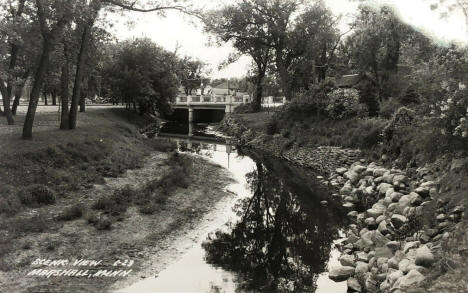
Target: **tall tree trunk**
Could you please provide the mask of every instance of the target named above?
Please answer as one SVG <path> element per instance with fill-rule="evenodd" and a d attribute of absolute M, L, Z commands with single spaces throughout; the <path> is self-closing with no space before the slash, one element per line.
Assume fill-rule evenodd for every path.
<path fill-rule="evenodd" d="M 44 102 L 45 103 L 43 104 L 47 106 L 48 104 L 48 93 L 45 91 L 43 91 Z"/>
<path fill-rule="evenodd" d="M 256 86 L 255 97 L 253 102 L 252 107 L 253 112 L 259 112 L 261 109 L 261 105 L 263 93 L 263 81 L 265 74 L 265 72 L 259 72 L 256 79 Z"/>
<path fill-rule="evenodd" d="M 72 100 L 71 105 L 69 117 L 69 125 L 70 129 L 75 129 L 77 122 L 77 113 L 79 100 L 81 91 L 82 75 L 83 75 L 84 63 L 87 52 L 87 45 L 90 37 L 89 33 L 90 29 L 90 25 L 85 23 L 83 30 L 80 49 L 79 54 L 73 90 Z"/>
<path fill-rule="evenodd" d="M 49 57 L 53 46 L 50 40 L 45 39 L 43 42 L 43 46 L 41 55 L 37 69 L 34 77 L 34 81 L 30 96 L 28 110 L 24 121 L 22 139 L 32 139 L 32 130 L 36 111 L 39 98 L 44 79 L 46 74 L 49 61 Z"/>
<path fill-rule="evenodd" d="M 22 91 L 24 86 L 24 82 L 23 84 L 15 89 L 15 96 L 12 107 L 12 111 L 11 109 L 13 115 L 16 115 L 20 100 L 22 96 Z"/>
<path fill-rule="evenodd" d="M 276 50 L 276 67 L 277 67 L 280 79 L 280 85 L 282 89 L 284 95 L 289 102 L 291 100 L 293 95 L 292 94 L 290 87 L 290 76 L 285 65 L 282 54 L 277 51 L 279 50 Z"/>
<path fill-rule="evenodd" d="M 19 46 L 13 43 L 11 46 L 11 50 L 10 61 L 8 69 L 7 86 L 2 91 L 3 101 L 3 105 L 6 118 L 9 125 L 14 125 L 13 113 L 10 107 L 12 93 L 13 87 L 13 78 L 12 73 L 16 65 L 16 62 L 19 50 Z M 15 17 L 19 17 L 23 12 L 24 8 L 25 0 L 20 0 L 18 5 L 18 9 Z M 4 81 L 0 79 L 2 89 L 4 86 Z M 16 108 L 15 111 L 16 113 Z"/>
<path fill-rule="evenodd" d="M 0 92 L 2 96 L 4 111 L 4 113 L 6 117 L 8 125 L 13 125 L 14 123 L 14 121 L 12 113 L 10 107 L 10 101 L 7 88 L 3 79 L 0 76 Z"/>
<path fill-rule="evenodd" d="M 22 96 L 22 93 L 24 88 L 30 72 L 28 69 L 23 75 L 22 77 L 22 81 L 15 89 L 15 96 L 12 107 L 12 114 L 15 115 L 16 115 L 18 106 L 19 106 L 20 100 Z"/>
<path fill-rule="evenodd" d="M 61 102 L 62 106 L 61 113 L 61 120 L 60 129 L 65 130 L 69 129 L 69 107 L 68 109 L 69 103 L 69 65 L 67 49 L 65 45 L 64 49 L 65 61 L 62 66 L 61 73 Z"/>
<path fill-rule="evenodd" d="M 52 105 L 56 106 L 57 104 L 57 97 L 56 90 L 54 89 L 51 94 L 52 100 Z"/>
<path fill-rule="evenodd" d="M 86 104 L 87 92 L 89 90 L 85 89 L 87 90 L 82 91 L 81 96 L 80 94 L 79 112 L 84 112 L 86 111 L 85 104 Z M 87 81 L 86 82 L 87 84 Z"/>

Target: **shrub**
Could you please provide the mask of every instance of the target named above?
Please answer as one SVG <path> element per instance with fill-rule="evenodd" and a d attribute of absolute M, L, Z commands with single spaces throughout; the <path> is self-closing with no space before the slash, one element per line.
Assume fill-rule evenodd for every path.
<path fill-rule="evenodd" d="M 362 117 L 365 116 L 366 108 L 364 104 L 359 104 L 359 92 L 355 89 L 335 89 L 327 95 L 328 100 L 327 102 L 328 104 L 325 109 L 326 112 L 329 117 L 335 120 L 338 120 L 358 116 Z"/>
<path fill-rule="evenodd" d="M 12 215 L 18 212 L 21 207 L 21 202 L 16 193 L 14 188 L 12 186 L 8 185 L 3 185 L 1 186 L 0 187 L 0 214 L 3 213 L 7 214 Z"/>
<path fill-rule="evenodd" d="M 68 208 L 62 213 L 57 217 L 57 220 L 65 221 L 69 221 L 80 218 L 82 217 L 84 209 L 85 209 L 83 205 L 81 204 L 76 204 L 71 207 Z"/>
<path fill-rule="evenodd" d="M 44 205 L 51 204 L 55 203 L 56 198 L 55 196 L 55 192 L 47 186 L 39 184 L 35 184 L 27 187 L 20 192 L 20 199 L 22 204 L 30 206 L 39 205 Z"/>
<path fill-rule="evenodd" d="M 148 215 L 154 214 L 157 209 L 157 207 L 156 205 L 152 203 L 148 203 L 148 204 L 141 206 L 139 210 L 140 210 L 140 213 Z"/>
<path fill-rule="evenodd" d="M 106 217 L 101 217 L 96 224 L 96 229 L 99 230 L 110 230 L 112 225 L 112 223 L 110 219 Z"/>
<path fill-rule="evenodd" d="M 99 217 L 95 214 L 97 213 L 91 213 L 91 212 L 86 215 L 86 219 L 88 223 L 88 224 L 95 225 L 99 222 Z"/>
<path fill-rule="evenodd" d="M 51 221 L 47 219 L 46 215 L 41 214 L 37 215 L 30 218 L 25 218 L 15 219 L 11 224 L 11 230 L 12 230 L 18 233 L 40 233 L 45 231 L 50 227 L 51 223 Z"/>
<path fill-rule="evenodd" d="M 272 117 L 269 121 L 266 126 L 266 134 L 270 135 L 274 135 L 275 134 L 278 132 L 278 122 L 276 118 L 274 117 Z"/>
<path fill-rule="evenodd" d="M 242 104 L 236 107 L 233 111 L 233 113 L 238 114 L 254 113 L 253 112 L 253 108 L 251 103 L 245 103 L 247 104 Z"/>
<path fill-rule="evenodd" d="M 380 109 L 379 116 L 380 116 L 387 119 L 391 119 L 396 111 L 403 106 L 402 105 L 396 98 L 390 97 L 380 103 Z"/>

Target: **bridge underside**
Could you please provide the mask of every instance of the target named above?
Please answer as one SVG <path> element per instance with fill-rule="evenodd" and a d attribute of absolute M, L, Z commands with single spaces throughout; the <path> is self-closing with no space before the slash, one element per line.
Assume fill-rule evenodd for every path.
<path fill-rule="evenodd" d="M 193 107 L 193 120 L 190 122 L 203 123 L 210 123 L 217 122 L 221 121 L 224 117 L 225 113 L 225 107 L 219 108 L 221 107 L 212 107 L 208 108 L 204 107 Z M 171 115 L 171 119 L 179 121 L 184 121 L 189 122 L 189 118 L 189 111 L 188 107 L 175 107 L 173 114 Z"/>

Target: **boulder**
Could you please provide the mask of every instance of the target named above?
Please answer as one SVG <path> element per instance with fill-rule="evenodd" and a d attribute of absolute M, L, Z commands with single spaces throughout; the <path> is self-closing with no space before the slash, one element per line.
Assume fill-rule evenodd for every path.
<path fill-rule="evenodd" d="M 389 231 L 387 227 L 387 222 L 384 220 L 379 223 L 378 228 L 377 228 L 380 233 L 384 234 L 384 235 L 389 233 Z"/>
<path fill-rule="evenodd" d="M 359 174 L 351 170 L 349 170 L 343 174 L 345 178 L 349 179 L 352 185 L 358 182 L 360 178 L 359 179 Z"/>
<path fill-rule="evenodd" d="M 393 251 L 398 251 L 396 250 L 400 249 L 400 245 L 401 245 L 399 241 L 390 241 L 386 243 L 386 246 Z"/>
<path fill-rule="evenodd" d="M 380 177 L 384 175 L 388 170 L 387 170 L 383 168 L 377 168 L 379 169 L 374 169 L 373 174 L 374 177 Z"/>
<path fill-rule="evenodd" d="M 387 207 L 387 211 L 390 212 L 392 212 L 397 208 L 398 204 L 399 203 L 392 203 Z"/>
<path fill-rule="evenodd" d="M 356 274 L 363 274 L 368 272 L 369 270 L 369 265 L 367 263 L 358 261 L 356 264 L 355 273 Z"/>
<path fill-rule="evenodd" d="M 389 197 L 391 197 L 389 198 L 393 201 L 391 202 L 398 202 L 403 195 L 402 193 L 398 192 L 392 192 Z"/>
<path fill-rule="evenodd" d="M 366 262 L 368 261 L 368 254 L 364 252 L 360 251 L 356 253 L 356 259 L 357 261 Z"/>
<path fill-rule="evenodd" d="M 342 255 L 339 259 L 341 265 L 346 266 L 352 266 L 354 267 L 356 263 L 355 257 L 352 255 Z"/>
<path fill-rule="evenodd" d="M 416 285 L 420 284 L 425 278 L 421 273 L 414 269 L 410 271 L 406 274 L 406 275 L 399 278 L 398 281 L 398 285 L 403 289 L 407 289 Z"/>
<path fill-rule="evenodd" d="M 377 226 L 375 219 L 376 218 L 370 217 L 369 217 L 365 219 L 364 222 L 370 230 L 371 229 L 375 229 Z"/>
<path fill-rule="evenodd" d="M 377 259 L 376 264 L 379 269 L 385 264 L 387 264 L 388 260 L 388 258 L 386 257 L 377 257 Z"/>
<path fill-rule="evenodd" d="M 392 184 L 393 186 L 393 179 L 395 175 L 387 172 L 387 173 L 382 176 L 384 181 L 385 182 L 389 184 Z"/>
<path fill-rule="evenodd" d="M 410 206 L 411 202 L 411 197 L 410 199 L 409 195 L 404 195 L 399 199 L 397 208 L 396 209 L 397 211 L 402 212 L 405 208 Z"/>
<path fill-rule="evenodd" d="M 416 250 L 416 255 L 415 264 L 418 265 L 422 266 L 427 267 L 433 264 L 435 260 L 434 256 L 431 251 L 427 246 L 428 245 L 423 245 Z"/>
<path fill-rule="evenodd" d="M 405 183 L 405 184 L 409 182 L 409 180 L 407 176 L 401 174 L 399 175 L 395 175 L 393 178 L 393 184 Z"/>
<path fill-rule="evenodd" d="M 374 204 L 371 209 L 369 209 L 366 211 L 369 216 L 372 217 L 376 218 L 385 213 L 386 209 L 387 208 L 383 205 L 379 204 Z"/>
<path fill-rule="evenodd" d="M 352 276 L 354 274 L 355 268 L 351 266 L 335 266 L 337 267 L 332 267 L 329 272 L 329 278 L 334 281 L 336 282 L 340 282 L 345 280 Z"/>
<path fill-rule="evenodd" d="M 380 183 L 378 187 L 378 190 L 380 194 L 385 195 L 388 189 L 392 188 L 394 187 L 390 184 L 386 183 Z"/>
<path fill-rule="evenodd" d="M 408 196 L 410 201 L 410 204 L 414 206 L 417 206 L 421 204 L 422 202 L 422 198 L 419 194 L 415 192 L 411 192 Z"/>
<path fill-rule="evenodd" d="M 362 292 L 362 288 L 357 279 L 355 278 L 349 278 L 347 281 L 348 292 Z"/>
<path fill-rule="evenodd" d="M 350 194 L 352 191 L 352 186 L 348 184 L 345 184 L 340 190 L 340 194 Z"/>
<path fill-rule="evenodd" d="M 388 281 L 390 285 L 393 285 L 397 280 L 403 276 L 403 272 L 399 270 L 396 270 L 387 276 Z"/>
<path fill-rule="evenodd" d="M 408 253 L 409 251 L 410 250 L 418 247 L 420 243 L 419 241 L 412 241 L 405 243 L 403 250 L 404 253 Z"/>
<path fill-rule="evenodd" d="M 387 218 L 383 215 L 380 216 L 376 218 L 376 223 L 379 224 L 384 220 Z"/>
<path fill-rule="evenodd" d="M 350 202 L 347 202 L 342 205 L 342 206 L 347 209 L 353 209 L 355 206 L 355 204 Z"/>
<path fill-rule="evenodd" d="M 410 264 L 411 264 L 410 260 L 405 258 L 406 259 L 401 260 L 398 265 L 398 269 L 404 273 L 404 274 L 408 273 Z"/>
<path fill-rule="evenodd" d="M 375 250 L 375 256 L 377 259 L 382 258 L 388 258 L 386 259 L 393 257 L 393 252 L 387 247 L 377 247 Z"/>
<path fill-rule="evenodd" d="M 359 174 L 363 172 L 367 169 L 367 167 L 360 165 L 356 165 L 352 167 L 351 170 L 354 171 L 354 172 Z"/>
<path fill-rule="evenodd" d="M 397 214 L 394 214 L 391 218 L 391 222 L 393 226 L 397 229 L 398 229 L 405 224 L 408 220 L 405 216 Z"/>
<path fill-rule="evenodd" d="M 353 218 L 357 217 L 358 213 L 357 211 L 352 211 L 348 213 L 347 216 Z"/>
<path fill-rule="evenodd" d="M 417 193 L 422 197 L 425 198 L 429 196 L 430 192 L 430 188 L 428 187 L 423 187 L 421 186 L 417 188 L 413 191 Z"/>
<path fill-rule="evenodd" d="M 354 233 L 350 232 L 348 236 L 346 241 L 348 242 L 346 243 L 350 243 L 352 244 L 359 240 L 359 236 L 358 238 Z"/>
<path fill-rule="evenodd" d="M 389 239 L 384 236 L 383 234 L 378 231 L 374 231 L 374 232 L 372 235 L 371 239 L 374 243 L 376 247 L 380 247 L 385 246 L 386 243 L 389 242 Z"/>
<path fill-rule="evenodd" d="M 342 175 L 346 172 L 347 172 L 347 168 L 341 167 L 342 168 L 337 168 L 335 171 L 337 174 Z"/>

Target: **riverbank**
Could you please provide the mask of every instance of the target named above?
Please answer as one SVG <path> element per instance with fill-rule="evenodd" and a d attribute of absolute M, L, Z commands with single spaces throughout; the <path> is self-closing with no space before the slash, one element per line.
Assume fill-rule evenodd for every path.
<path fill-rule="evenodd" d="M 297 144 L 291 145 L 289 138 L 279 134 L 267 135 L 269 117 L 262 113 L 250 121 L 241 115 L 228 116 L 220 125 L 221 130 L 236 138 L 239 144 L 264 151 L 272 155 L 321 172 L 324 176 L 322 183 L 336 187 L 335 195 L 343 200 L 343 205 L 350 210 L 348 215 L 354 222 L 349 228 L 346 239 L 342 244 L 341 266 L 337 268 L 330 268 L 330 278 L 339 281 L 348 280 L 348 286 L 351 291 L 366 292 L 405 292 L 409 291 L 422 292 L 459 292 L 467 290 L 466 266 L 463 262 L 467 249 L 466 244 L 467 218 L 465 210 L 467 205 L 466 192 L 468 185 L 468 163 L 466 157 L 451 154 L 439 157 L 436 161 L 419 167 L 414 164 L 406 164 L 407 168 L 399 169 L 395 167 L 397 162 L 392 162 L 387 156 L 336 147 L 311 147 Z M 304 139 L 314 140 L 313 136 Z"/>
<path fill-rule="evenodd" d="M 4 158 L 1 163 L 2 197 L 0 220 L 0 281 L 2 292 L 60 291 L 65 292 L 103 292 L 111 289 L 116 282 L 123 284 L 148 276 L 164 268 L 183 251 L 173 249 L 175 238 L 185 234 L 190 242 L 191 232 L 203 216 L 222 199 L 231 195 L 223 189 L 231 180 L 225 170 L 196 157 L 175 155 L 166 151 L 174 150 L 174 144 L 165 141 L 145 139 L 137 130 L 148 122 L 124 109 L 88 109 L 88 113 L 80 114 L 80 128 L 72 132 L 55 130 L 54 112 L 39 113 L 37 121 L 43 121 L 41 131 L 37 131 L 33 142 L 24 142 L 15 138 L 15 131 L 2 134 L 2 154 Z M 81 259 L 96 260 L 98 264 L 84 261 L 79 265 L 74 262 Z M 37 260 L 61 260 L 51 263 Z"/>

